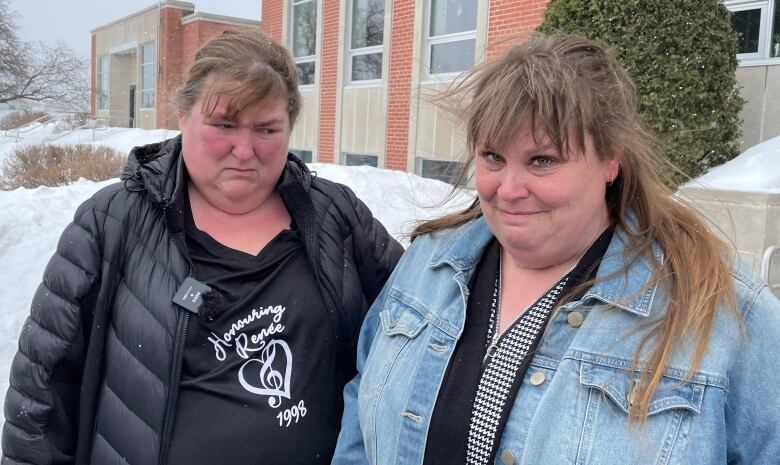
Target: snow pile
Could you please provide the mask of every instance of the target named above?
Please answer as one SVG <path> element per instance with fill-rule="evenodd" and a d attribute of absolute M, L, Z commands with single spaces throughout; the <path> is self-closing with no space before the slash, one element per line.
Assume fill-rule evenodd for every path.
<path fill-rule="evenodd" d="M 54 251 L 61 231 L 72 219 L 75 208 L 99 189 L 117 181 L 93 182 L 82 180 L 68 186 L 55 188 L 18 189 L 14 191 L 0 191 L 0 292 L 0 395 L 2 400 L 8 386 L 8 375 L 22 325 L 29 312 L 30 302 L 39 283 L 46 264 Z M 444 206 L 440 204 L 450 191 L 451 186 L 439 181 L 422 178 L 412 174 L 366 167 L 347 167 L 336 165 L 314 163 L 309 166 L 321 177 L 349 185 L 391 233 L 408 246 L 406 235 L 417 221 L 442 215 L 446 212 L 465 208 L 473 199 L 469 193 L 460 193 Z M 93 143 L 113 147 L 127 153 L 132 146 L 155 142 L 178 133 L 174 131 L 109 128 Z M 50 143 L 74 143 L 85 134 L 77 131 Z M 40 144 L 51 131 L 40 129 L 35 135 L 25 139 L 24 144 L 35 138 Z M 17 142 L 0 140 L 0 154 Z"/>
<path fill-rule="evenodd" d="M 348 185 L 369 208 L 375 216 L 404 246 L 408 245 L 408 235 L 416 224 L 422 220 L 438 217 L 449 211 L 464 210 L 473 200 L 473 195 L 461 191 L 452 198 L 447 198 L 453 186 L 440 181 L 424 178 L 410 173 L 380 169 L 366 166 L 351 167 L 329 164 L 313 163 L 308 166 L 320 177 Z"/>
<path fill-rule="evenodd" d="M 780 193 L 780 135 L 750 148 L 732 160 L 720 166 L 713 168 L 700 177 L 686 184 L 691 187 L 709 187 L 717 189 L 740 191 Z"/>
<path fill-rule="evenodd" d="M 0 163 L 18 146 L 42 144 L 70 145 L 83 144 L 112 147 L 126 155 L 135 146 L 157 142 L 178 135 L 180 131 L 164 129 L 148 130 L 133 128 L 107 128 L 85 129 L 61 131 L 57 129 L 56 124 L 46 124 L 34 123 L 18 132 L 14 130 L 6 131 L 0 131 Z"/>

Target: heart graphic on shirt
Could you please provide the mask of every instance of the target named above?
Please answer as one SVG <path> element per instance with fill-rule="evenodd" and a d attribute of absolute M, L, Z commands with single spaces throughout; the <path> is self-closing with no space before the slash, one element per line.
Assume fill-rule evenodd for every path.
<path fill-rule="evenodd" d="M 281 406 L 281 397 L 290 399 L 290 385 L 292 358 L 291 350 L 286 342 L 282 340 L 271 340 L 263 350 L 258 358 L 249 359 L 241 367 L 238 373 L 239 381 L 246 391 L 259 395 L 269 396 L 268 403 L 273 409 Z M 248 370 L 251 366 L 257 370 Z"/>

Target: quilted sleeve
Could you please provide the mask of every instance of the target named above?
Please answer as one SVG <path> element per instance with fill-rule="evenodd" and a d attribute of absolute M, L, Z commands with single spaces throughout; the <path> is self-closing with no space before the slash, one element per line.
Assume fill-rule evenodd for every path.
<path fill-rule="evenodd" d="M 6 395 L 4 408 L 5 422 L 2 433 L 2 464 L 73 464 L 77 438 L 80 382 L 83 369 L 86 340 L 83 321 L 93 310 L 100 270 L 101 258 L 98 228 L 93 200 L 89 200 L 79 207 L 72 223 L 67 226 L 61 236 L 56 249 L 45 270 L 43 278 L 32 300 L 31 311 L 22 329 L 17 352 L 13 360 L 10 375 L 10 386 Z"/>

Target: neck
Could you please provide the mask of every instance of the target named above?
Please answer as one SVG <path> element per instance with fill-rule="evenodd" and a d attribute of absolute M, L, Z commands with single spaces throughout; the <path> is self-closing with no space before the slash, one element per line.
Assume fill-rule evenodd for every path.
<path fill-rule="evenodd" d="M 208 234 L 222 244 L 231 248 L 255 255 L 281 231 L 290 227 L 291 217 L 279 195 L 274 191 L 260 204 L 256 208 L 240 213 L 234 213 L 226 212 L 210 203 L 200 193 L 197 189 L 190 185 L 189 190 L 191 208 L 194 222 L 198 229 Z"/>

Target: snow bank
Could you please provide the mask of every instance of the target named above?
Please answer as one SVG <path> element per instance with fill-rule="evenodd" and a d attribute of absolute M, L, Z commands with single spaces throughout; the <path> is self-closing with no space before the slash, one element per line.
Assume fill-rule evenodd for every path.
<path fill-rule="evenodd" d="M 693 187 L 708 187 L 726 190 L 780 193 L 780 135 L 750 148 L 732 160 L 720 166 L 711 169 L 705 174 L 685 185 Z"/>

